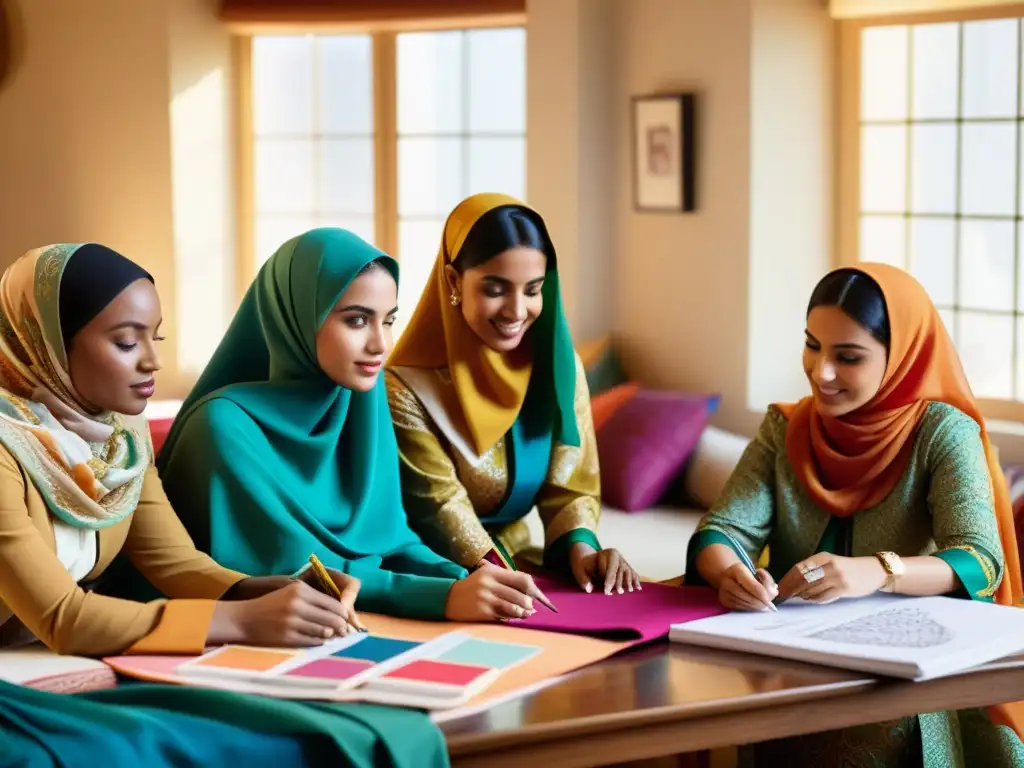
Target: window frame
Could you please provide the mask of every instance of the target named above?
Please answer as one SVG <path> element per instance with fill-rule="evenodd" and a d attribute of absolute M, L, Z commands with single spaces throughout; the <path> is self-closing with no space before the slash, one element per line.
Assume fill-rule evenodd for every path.
<path fill-rule="evenodd" d="M 236 227 L 236 299 L 240 302 L 257 274 L 255 247 L 255 198 L 253 116 L 252 47 L 255 35 L 362 34 L 371 36 L 373 84 L 374 186 L 374 224 L 376 247 L 401 259 L 398 249 L 398 217 L 397 35 L 409 32 L 431 32 L 518 27 L 526 28 L 525 13 L 504 13 L 450 19 L 397 21 L 383 19 L 378 23 L 353 25 L 297 24 L 236 27 L 233 39 L 234 94 L 233 117 L 236 153 L 235 161 Z"/>
<path fill-rule="evenodd" d="M 833 262 L 836 267 L 855 267 L 859 261 L 860 231 L 860 175 L 861 31 L 868 27 L 910 25 L 926 23 L 963 22 L 1004 19 L 1024 19 L 1024 5 L 1010 5 L 1002 7 L 891 14 L 838 20 L 835 55 L 837 84 L 835 91 L 835 122 L 836 136 Z M 977 402 L 985 418 L 990 420 L 1024 422 L 1024 401 L 978 398 Z M 1024 257 L 1023 243 L 1017 257 Z"/>

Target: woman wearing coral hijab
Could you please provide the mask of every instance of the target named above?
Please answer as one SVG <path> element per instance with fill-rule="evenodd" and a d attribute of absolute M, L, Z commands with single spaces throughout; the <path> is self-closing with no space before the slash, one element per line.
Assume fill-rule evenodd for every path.
<path fill-rule="evenodd" d="M 722 604 L 737 610 L 761 610 L 774 600 L 797 596 L 816 603 L 863 596 L 880 591 L 909 595 L 947 595 L 1021 605 L 1021 574 L 1007 487 L 952 342 L 924 289 L 909 274 L 887 265 L 866 264 L 830 273 L 818 284 L 809 302 L 803 363 L 813 394 L 793 405 L 772 407 L 716 505 L 702 521 L 690 545 L 687 567 L 688 583 L 705 582 L 718 589 Z M 971 765 L 1024 765 L 1024 746 L 1013 729 L 1012 705 L 991 710 L 935 713 L 752 746 L 758 765 L 786 764 L 899 766 L 921 764 L 958 765 L 957 754 L 969 756 Z M 770 554 L 769 568 L 755 571 L 752 565 L 767 544 Z"/>
<path fill-rule="evenodd" d="M 555 253 L 541 217 L 513 197 L 480 193 L 460 203 L 446 221 L 440 250 L 422 299 L 388 363 L 389 401 L 399 444 L 405 505 L 412 524 L 435 550 L 471 569 L 486 563 L 509 567 L 530 541 L 524 518 L 536 504 L 545 528 L 545 565 L 571 572 L 582 588 L 621 592 L 640 588 L 637 575 L 614 549 L 602 549 L 596 537 L 600 487 L 597 451 L 585 378 L 562 311 Z"/>

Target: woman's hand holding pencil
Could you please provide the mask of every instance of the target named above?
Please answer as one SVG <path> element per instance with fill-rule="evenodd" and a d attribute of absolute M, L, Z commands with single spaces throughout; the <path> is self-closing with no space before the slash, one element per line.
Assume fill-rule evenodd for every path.
<path fill-rule="evenodd" d="M 368 631 L 359 619 L 354 607 L 360 587 L 359 580 L 349 575 L 336 570 L 326 568 L 315 554 L 309 556 L 310 568 L 303 575 L 303 580 L 338 601 L 341 605 L 340 614 L 345 623 L 343 635 L 351 631 Z"/>
<path fill-rule="evenodd" d="M 486 564 L 453 585 L 449 593 L 444 616 L 451 621 L 489 621 L 526 618 L 536 612 L 534 605 L 535 601 L 553 611 L 558 611 L 534 582 L 529 574 Z"/>

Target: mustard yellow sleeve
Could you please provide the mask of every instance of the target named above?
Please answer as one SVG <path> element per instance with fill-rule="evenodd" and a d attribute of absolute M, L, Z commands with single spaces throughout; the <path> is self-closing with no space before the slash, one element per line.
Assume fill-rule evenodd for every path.
<path fill-rule="evenodd" d="M 208 555 L 199 551 L 167 499 L 156 469 L 151 466 L 146 475 L 139 503 L 134 515 L 125 545 L 125 550 L 132 562 L 142 575 L 164 594 L 174 598 L 219 599 L 232 586 L 247 576 L 220 566 Z"/>
<path fill-rule="evenodd" d="M 397 376 L 387 371 L 386 380 L 390 409 L 398 443 L 403 499 L 410 525 L 435 552 L 468 568 L 475 566 L 494 547 L 491 538 L 479 520 L 466 489 L 458 478 L 455 466 L 429 416 L 418 399 Z"/>
<path fill-rule="evenodd" d="M 91 656 L 99 656 L 120 653 L 152 634 L 146 653 L 199 653 L 203 649 L 214 605 L 213 601 L 182 601 L 191 604 L 178 606 L 176 601 L 133 602 L 86 592 L 74 581 L 29 516 L 26 500 L 27 479 L 11 453 L 0 447 L 0 599 L 29 631 L 50 648 L 60 653 Z"/>
<path fill-rule="evenodd" d="M 549 560 L 554 548 L 568 551 L 568 546 L 577 541 L 588 543 L 596 549 L 601 549 L 596 537 L 600 515 L 600 475 L 597 445 L 590 408 L 590 397 L 582 361 L 577 354 L 576 391 L 574 405 L 581 446 L 568 446 L 555 442 L 548 475 L 538 494 L 537 506 L 545 531 L 545 559 Z"/>

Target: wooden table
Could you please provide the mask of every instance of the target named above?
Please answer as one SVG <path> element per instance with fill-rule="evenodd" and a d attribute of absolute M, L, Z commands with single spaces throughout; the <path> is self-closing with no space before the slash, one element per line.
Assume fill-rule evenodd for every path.
<path fill-rule="evenodd" d="M 1018 700 L 1024 697 L 1024 656 L 988 665 L 960 675 L 916 683 L 876 680 L 856 673 L 750 655 L 702 649 L 663 642 L 594 665 L 539 691 L 498 705 L 485 712 L 442 724 L 454 768 L 515 766 L 581 768 L 670 755 L 880 721 L 925 712 L 967 708 Z"/>

